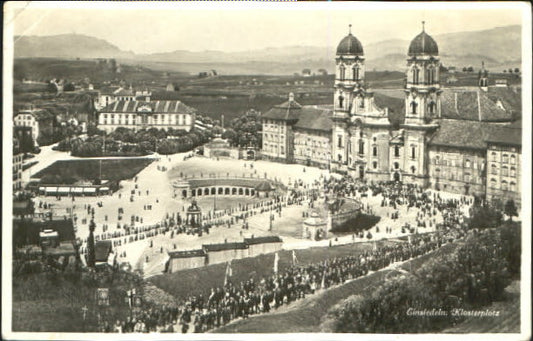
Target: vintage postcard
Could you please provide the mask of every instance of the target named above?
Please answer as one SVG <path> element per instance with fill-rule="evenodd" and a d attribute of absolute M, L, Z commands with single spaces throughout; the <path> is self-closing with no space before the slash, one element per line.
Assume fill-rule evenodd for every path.
<path fill-rule="evenodd" d="M 527 340 L 531 337 L 531 82 L 531 4 L 524 2 L 478 2 L 444 3 L 206 1 L 176 2 L 47 2 L 8 2 L 4 4 L 3 113 L 2 339 L 135 340 L 145 339 L 332 340 L 464 339 Z"/>

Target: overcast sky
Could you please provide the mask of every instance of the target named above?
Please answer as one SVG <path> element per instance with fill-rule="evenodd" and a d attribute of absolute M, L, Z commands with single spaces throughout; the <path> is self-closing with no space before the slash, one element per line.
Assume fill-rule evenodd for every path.
<path fill-rule="evenodd" d="M 31 2 L 24 8 L 15 9 L 5 17 L 14 24 L 14 35 L 52 35 L 70 33 L 84 34 L 106 40 L 123 50 L 141 53 L 167 52 L 177 50 L 201 51 L 206 50 L 239 51 L 245 50 L 298 45 L 315 46 L 335 46 L 348 31 L 348 24 L 352 24 L 352 32 L 365 44 L 391 39 L 410 40 L 421 31 L 421 21 L 426 20 L 426 31 L 432 35 L 462 31 L 473 31 L 502 26 L 521 24 L 521 9 L 488 8 L 490 4 L 477 3 L 473 7 L 451 8 L 460 5 L 432 4 L 425 3 L 423 8 L 408 7 L 405 3 L 349 4 L 344 2 L 314 3 L 285 3 L 269 4 L 262 3 L 224 4 L 218 3 L 208 7 L 204 4 L 199 8 L 189 3 L 182 4 L 170 3 L 148 4 L 149 8 L 136 4 L 114 4 L 120 9 L 105 9 L 102 4 L 92 4 L 90 9 L 70 8 L 57 9 L 58 4 L 42 4 Z"/>

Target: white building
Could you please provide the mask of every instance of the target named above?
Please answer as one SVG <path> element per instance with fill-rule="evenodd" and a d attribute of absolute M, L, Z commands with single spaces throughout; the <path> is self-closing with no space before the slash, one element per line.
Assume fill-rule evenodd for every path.
<path fill-rule="evenodd" d="M 151 101 L 117 101 L 100 110 L 98 117 L 98 128 L 107 132 L 111 132 L 120 127 L 136 130 L 154 128 L 167 130 L 170 128 L 177 130 L 182 130 L 189 131 L 194 128 L 195 120 L 195 110 L 176 100 L 170 101 Z"/>

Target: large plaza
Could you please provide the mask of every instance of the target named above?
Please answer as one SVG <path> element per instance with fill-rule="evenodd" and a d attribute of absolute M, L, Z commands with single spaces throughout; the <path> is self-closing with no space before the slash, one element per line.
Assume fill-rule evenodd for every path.
<path fill-rule="evenodd" d="M 208 233 L 200 234 L 174 233 L 172 227 L 163 232 L 163 221 L 169 217 L 184 216 L 191 203 L 192 197 L 184 197 L 175 187 L 175 183 L 187 179 L 231 178 L 250 179 L 263 179 L 282 184 L 285 188 L 281 199 L 284 203 L 291 189 L 304 192 L 313 189 L 320 189 L 324 180 L 332 176 L 327 170 L 291 164 L 283 164 L 265 161 L 251 161 L 228 159 L 212 159 L 185 153 L 166 156 L 158 155 L 154 156 L 155 161 L 142 170 L 132 179 L 121 181 L 119 190 L 109 195 L 94 197 L 62 197 L 38 196 L 35 200 L 37 205 L 47 203 L 56 216 L 69 216 L 71 209 L 76 219 L 76 236 L 82 243 L 82 251 L 86 246 L 92 209 L 94 209 L 95 234 L 96 240 L 110 239 L 114 241 L 114 251 L 118 256 L 119 263 L 129 263 L 135 270 L 141 270 L 146 277 L 162 273 L 169 256 L 167 252 L 199 249 L 205 244 L 241 241 L 245 238 L 276 235 L 283 239 L 283 249 L 301 249 L 316 246 L 338 245 L 368 240 L 350 233 L 337 234 L 328 233 L 326 238 L 321 240 L 303 239 L 302 227 L 306 214 L 311 211 L 307 199 L 300 203 L 284 206 L 280 212 L 262 211 L 257 210 L 246 219 L 246 230 L 243 221 L 236 219 L 235 223 L 211 228 Z M 361 201 L 364 211 L 380 217 L 378 224 L 371 229 L 372 239 L 393 238 L 408 234 L 409 230 L 401 229 L 405 225 L 416 226 L 418 210 L 399 206 L 395 208 L 381 205 L 383 199 L 381 195 L 374 196 L 369 192 L 362 194 L 356 194 L 354 199 Z M 271 198 L 241 195 L 217 195 L 195 197 L 196 201 L 205 217 L 217 214 L 220 219 L 236 216 L 235 210 L 244 206 L 257 207 Z M 442 222 L 442 215 L 439 213 L 428 220 L 426 228 L 419 229 L 420 233 L 433 231 L 436 225 Z M 140 232 L 138 241 L 123 234 L 125 226 L 136 227 Z M 444 197 L 459 198 L 459 195 L 440 193 Z M 398 219 L 392 219 L 395 211 Z"/>

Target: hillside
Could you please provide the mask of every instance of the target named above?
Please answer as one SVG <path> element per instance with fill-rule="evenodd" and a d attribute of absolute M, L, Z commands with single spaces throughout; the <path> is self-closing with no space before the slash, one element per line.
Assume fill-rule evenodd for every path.
<path fill-rule="evenodd" d="M 66 59 L 85 59 L 101 57 L 105 58 L 114 57 L 128 64 L 140 64 L 156 69 L 161 69 L 192 73 L 213 69 L 223 74 L 292 74 L 308 68 L 315 72 L 322 67 L 332 74 L 334 70 L 334 60 L 335 47 L 299 46 L 279 47 L 237 52 L 209 51 L 193 52 L 181 49 L 165 53 L 139 54 L 124 51 L 104 40 L 78 34 L 65 34 L 63 35 L 36 37 L 38 36 L 16 37 L 15 50 L 15 58 L 52 57 Z M 489 69 L 497 69 L 521 67 L 521 26 L 505 26 L 487 30 L 436 35 L 434 37 L 438 44 L 442 63 L 447 66 L 453 65 L 459 68 L 466 66 L 478 67 L 483 60 Z M 411 37 L 405 40 L 399 39 L 386 40 L 368 45 L 363 42 L 368 70 L 387 70 L 404 71 L 406 54 Z"/>
<path fill-rule="evenodd" d="M 89 36 L 77 34 L 61 34 L 63 35 L 43 36 L 14 36 L 15 44 L 15 58 L 63 58 L 67 59 L 76 58 L 115 58 L 133 56 L 133 53 L 120 50 L 119 48 L 105 40 Z"/>

